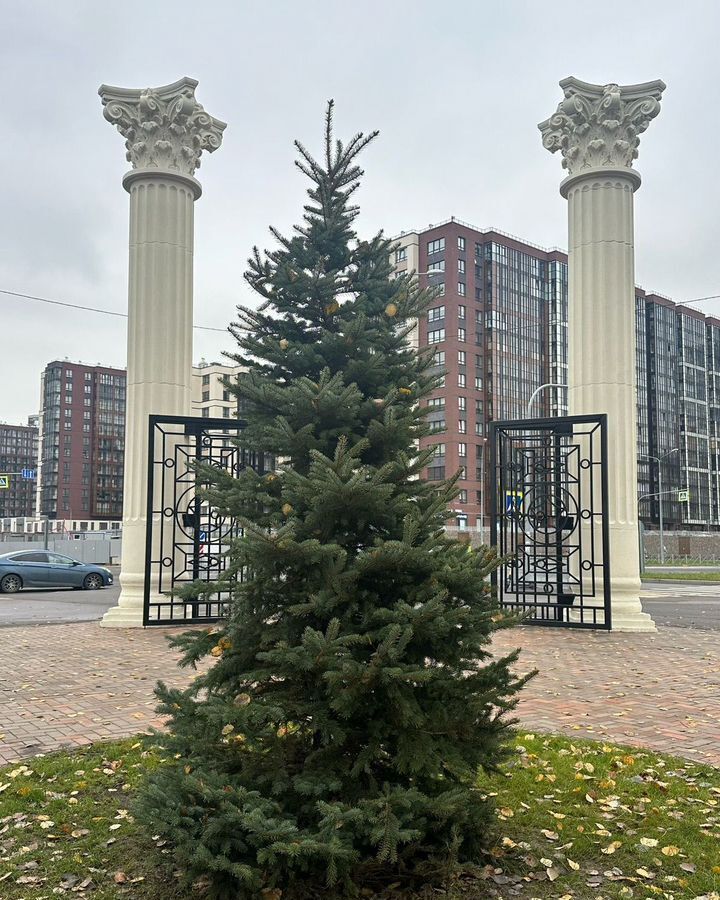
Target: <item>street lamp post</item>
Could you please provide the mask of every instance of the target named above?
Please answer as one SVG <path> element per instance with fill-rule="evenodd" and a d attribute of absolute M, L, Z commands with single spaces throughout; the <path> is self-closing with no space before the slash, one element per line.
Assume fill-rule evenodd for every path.
<path fill-rule="evenodd" d="M 648 454 L 641 454 L 642 458 L 650 459 L 656 461 L 658 466 L 659 528 L 660 552 L 660 564 L 663 565 L 665 560 L 663 531 L 664 533 L 663 506 L 662 473 L 662 463 L 667 457 L 676 452 L 679 452 L 679 448 L 673 448 L 662 456 L 658 457 Z"/>
<path fill-rule="evenodd" d="M 569 385 L 560 383 L 545 383 L 536 388 L 529 399 L 526 411 L 529 418 L 532 406 L 532 405 L 537 395 L 546 388 L 562 388 L 567 389 Z"/>

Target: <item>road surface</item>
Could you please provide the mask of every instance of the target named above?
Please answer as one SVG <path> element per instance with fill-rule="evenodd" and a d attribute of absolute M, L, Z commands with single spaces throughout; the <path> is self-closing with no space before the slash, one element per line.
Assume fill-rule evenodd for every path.
<path fill-rule="evenodd" d="M 0 627 L 35 624 L 55 624 L 67 622 L 93 621 L 101 618 L 105 611 L 116 604 L 120 587 L 116 580 L 115 585 L 96 591 L 54 589 L 23 591 L 12 595 L 0 594 Z M 643 608 L 660 625 L 720 631 L 720 583 L 712 584 L 665 582 L 646 582 L 643 586 Z"/>
<path fill-rule="evenodd" d="M 111 586 L 94 591 L 62 589 L 24 590 L 14 594 L 0 594 L 0 627 L 37 624 L 55 624 L 71 622 L 91 621 L 100 619 L 106 610 L 116 605 L 120 587 L 117 582 Z"/>

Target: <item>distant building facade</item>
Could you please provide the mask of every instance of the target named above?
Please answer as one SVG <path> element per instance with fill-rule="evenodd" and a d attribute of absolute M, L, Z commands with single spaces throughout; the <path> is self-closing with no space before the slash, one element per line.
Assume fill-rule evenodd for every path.
<path fill-rule="evenodd" d="M 443 385 L 428 399 L 430 425 L 439 435 L 423 439 L 423 446 L 436 446 L 436 454 L 425 475 L 430 480 L 439 480 L 460 471 L 459 496 L 454 508 L 456 526 L 474 527 L 489 523 L 490 488 L 488 433 L 490 421 L 567 414 L 567 395 L 563 388 L 546 388 L 538 394 L 528 412 L 529 399 L 540 385 L 568 383 L 568 256 L 558 248 L 548 250 L 493 229 L 478 229 L 454 218 L 438 225 L 400 235 L 394 261 L 396 272 L 417 271 L 422 283 L 437 287 L 440 295 L 417 325 L 412 340 L 415 346 L 433 348 L 438 370 L 446 372 Z M 659 522 L 659 464 L 650 457 L 664 458 L 662 464 L 663 516 L 668 527 L 699 529 L 720 527 L 720 320 L 637 287 L 636 292 L 638 480 L 640 518 L 650 528 Z M 679 490 L 688 490 L 689 501 L 678 500 Z"/>
<path fill-rule="evenodd" d="M 119 520 L 122 514 L 126 379 L 126 370 L 56 360 L 48 364 L 41 377 L 41 410 L 39 420 L 40 436 L 38 476 L 38 513 L 51 519 L 76 520 Z"/>
<path fill-rule="evenodd" d="M 13 425 L 0 423 L 0 473 L 3 477 L 0 483 L 0 519 L 33 516 L 35 512 L 35 499 L 36 473 L 38 450 L 38 428 L 36 416 L 30 416 L 27 425 Z"/>
<path fill-rule="evenodd" d="M 237 418 L 238 410 L 238 400 L 228 389 L 225 384 L 225 379 L 234 379 L 243 369 L 239 366 L 233 366 L 202 360 L 193 368 L 192 387 L 192 415 L 207 418 Z"/>

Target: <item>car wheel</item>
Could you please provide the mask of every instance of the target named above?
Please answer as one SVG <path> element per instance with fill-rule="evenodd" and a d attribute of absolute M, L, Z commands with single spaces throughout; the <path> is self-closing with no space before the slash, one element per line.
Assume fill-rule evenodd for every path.
<path fill-rule="evenodd" d="M 96 590 L 102 588 L 104 583 L 102 576 L 96 573 L 91 573 L 85 577 L 83 584 L 83 588 L 87 590 Z"/>
<path fill-rule="evenodd" d="M 0 582 L 0 590 L 4 593 L 14 593 L 19 591 L 22 587 L 22 581 L 20 577 L 14 574 L 9 574 L 4 576 Z"/>

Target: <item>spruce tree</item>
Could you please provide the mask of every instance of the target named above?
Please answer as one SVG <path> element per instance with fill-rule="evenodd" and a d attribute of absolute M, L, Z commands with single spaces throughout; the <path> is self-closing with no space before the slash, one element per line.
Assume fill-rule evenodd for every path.
<path fill-rule="evenodd" d="M 444 530 L 456 482 L 427 483 L 422 476 L 434 450 L 418 450 L 418 440 L 429 433 L 424 400 L 440 382 L 431 354 L 413 351 L 409 338 L 415 323 L 434 297 L 412 274 L 394 277 L 391 261 L 396 246 L 381 233 L 361 241 L 353 230 L 358 211 L 352 200 L 362 175 L 356 157 L 376 135 L 356 135 L 346 145 L 332 137 L 332 102 L 327 110 L 324 156 L 318 161 L 297 141 L 298 167 L 311 182 L 302 222 L 288 238 L 273 230 L 278 249 L 253 253 L 245 278 L 262 300 L 257 310 L 239 306 L 236 361 L 248 368 L 233 387 L 246 413 L 241 446 L 274 456 L 275 471 L 263 476 L 248 468 L 238 479 L 212 471 L 208 500 L 243 523 L 244 535 L 230 549 L 230 578 L 240 572 L 225 619 L 217 628 L 189 633 L 175 640 L 188 666 L 211 654 L 215 662 L 186 690 L 156 689 L 168 726 L 163 764 L 149 777 L 138 814 L 173 846 L 178 863 L 192 877 L 205 875 L 217 897 L 351 896 L 359 887 L 434 876 L 465 860 L 475 860 L 489 834 L 492 810 L 475 785 L 479 769 L 494 770 L 507 751 L 515 695 L 523 682 L 510 671 L 517 654 L 493 659 L 488 648 L 493 630 L 504 625 L 486 579 L 495 562 L 492 553 L 450 540 Z"/>

